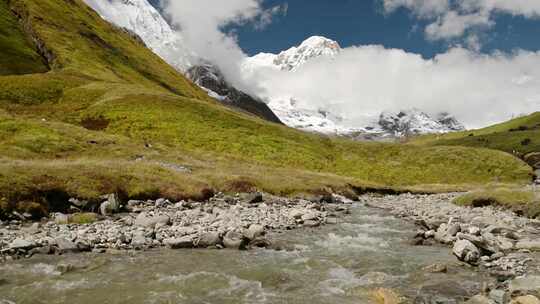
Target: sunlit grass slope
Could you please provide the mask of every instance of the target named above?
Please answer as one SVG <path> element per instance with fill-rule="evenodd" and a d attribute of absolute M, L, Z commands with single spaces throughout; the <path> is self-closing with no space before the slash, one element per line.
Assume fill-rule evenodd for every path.
<path fill-rule="evenodd" d="M 213 191 L 245 191 L 257 189 L 282 194 L 363 188 L 411 189 L 421 191 L 433 191 L 467 189 L 488 182 L 523 184 L 530 180 L 531 169 L 518 159 L 498 151 L 457 147 L 435 147 L 355 142 L 305 133 L 234 111 L 219 104 L 169 66 L 128 33 L 107 23 L 79 0 L 9 0 L 9 12 L 2 8 L 2 13 L 23 16 L 18 29 L 32 41 L 38 41 L 44 50 L 43 57 L 51 72 L 0 76 L 0 203 L 6 210 L 16 207 L 19 201 L 36 202 L 50 210 L 57 209 L 57 203 L 69 196 L 92 199 L 104 193 L 117 192 L 128 197 L 140 197 L 203 198 Z"/>
<path fill-rule="evenodd" d="M 540 152 L 540 111 L 532 114 L 514 119 L 507 122 L 481 129 L 461 132 L 451 133 L 443 135 L 431 135 L 421 136 L 412 140 L 412 143 L 418 144 L 437 145 L 454 145 L 476 147 L 482 147 L 500 150 L 510 153 L 517 153 L 523 155 L 533 152 Z"/>

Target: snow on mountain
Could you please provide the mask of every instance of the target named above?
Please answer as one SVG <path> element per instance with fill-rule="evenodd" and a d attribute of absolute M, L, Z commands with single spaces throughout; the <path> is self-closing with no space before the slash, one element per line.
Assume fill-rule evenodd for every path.
<path fill-rule="evenodd" d="M 293 96 L 282 97 L 279 91 L 266 97 L 269 106 L 286 125 L 308 131 L 367 139 L 378 139 L 395 138 L 414 134 L 443 133 L 465 129 L 456 119 L 447 113 L 442 113 L 433 117 L 417 109 L 410 109 L 397 112 L 383 112 L 379 116 L 367 117 L 363 126 L 358 127 L 359 123 L 355 122 L 355 127 L 350 127 L 350 122 L 326 109 L 308 109 L 304 106 L 310 101 L 302 102 Z M 342 49 L 337 42 L 324 37 L 315 36 L 309 38 L 296 47 L 291 48 L 278 54 L 262 53 L 246 59 L 242 67 L 247 74 L 261 69 L 270 68 L 287 72 L 294 72 L 309 61 L 320 56 L 334 57 L 339 54 Z"/>
<path fill-rule="evenodd" d="M 297 47 L 293 47 L 278 54 L 265 53 L 261 53 L 247 59 L 244 64 L 244 68 L 259 67 L 271 67 L 279 70 L 290 71 L 294 71 L 311 59 L 322 56 L 328 56 L 332 57 L 336 55 L 341 51 L 341 47 L 337 42 L 327 38 L 319 36 L 314 36 L 307 39 Z"/>
<path fill-rule="evenodd" d="M 145 43 L 152 50 L 170 64 L 180 71 L 184 72 L 191 66 L 197 56 L 191 51 L 185 48 L 182 37 L 176 32 L 171 27 L 158 11 L 146 0 L 83 0 L 90 6 L 104 19 L 118 26 L 126 29 L 138 35 Z"/>
<path fill-rule="evenodd" d="M 447 113 L 440 113 L 434 118 L 427 114 L 417 109 L 410 109 L 397 112 L 398 113 L 386 112 L 381 113 L 378 124 L 381 128 L 381 129 L 398 137 L 421 134 L 440 133 L 444 133 L 463 130 L 465 128 L 456 119 L 452 117 Z"/>

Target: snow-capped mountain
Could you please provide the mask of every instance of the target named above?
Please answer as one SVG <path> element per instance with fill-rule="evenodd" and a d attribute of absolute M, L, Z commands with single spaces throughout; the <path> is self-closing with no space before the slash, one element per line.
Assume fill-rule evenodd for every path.
<path fill-rule="evenodd" d="M 158 11 L 146 0 L 84 0 L 87 4 L 95 10 L 101 17 L 117 26 L 124 28 L 138 35 L 150 49 L 178 70 L 183 72 L 187 70 L 195 61 L 197 57 L 192 51 L 185 48 L 182 37 L 176 32 L 171 27 Z"/>
<path fill-rule="evenodd" d="M 337 42 L 327 38 L 319 36 L 314 36 L 307 39 L 298 46 L 297 47 L 293 47 L 278 54 L 265 53 L 261 53 L 246 59 L 244 66 L 245 69 L 260 67 L 271 67 L 279 70 L 290 71 L 294 71 L 296 70 L 310 60 L 322 56 L 327 56 L 332 57 L 337 55 L 341 51 L 341 47 Z"/>
<path fill-rule="evenodd" d="M 213 97 L 228 105 L 247 111 L 271 121 L 281 121 L 289 126 L 307 131 L 364 138 L 383 138 L 404 136 L 410 134 L 439 133 L 463 129 L 463 126 L 448 114 L 432 117 L 418 110 L 408 110 L 395 113 L 386 112 L 367 119 L 365 125 L 358 127 L 352 127 L 340 116 L 328 109 L 311 109 L 302 105 L 310 104 L 308 100 L 301 103 L 295 96 L 284 96 L 279 92 L 271 92 L 272 96 L 264 96 L 268 106 L 263 106 L 259 98 L 251 96 L 231 86 L 214 66 L 199 63 L 203 60 L 185 46 L 182 36 L 173 30 L 164 18 L 148 0 L 83 0 L 106 20 L 137 35 L 153 51 L 178 70 L 184 73 L 205 90 Z M 263 53 L 245 59 L 241 68 L 247 73 L 262 68 L 270 68 L 277 71 L 294 72 L 311 60 L 322 56 L 333 57 L 338 55 L 342 49 L 336 41 L 320 36 L 313 36 L 296 46 L 277 54 Z"/>
<path fill-rule="evenodd" d="M 308 131 L 346 136 L 362 139 L 378 139 L 395 138 L 417 134 L 442 133 L 463 130 L 464 126 L 448 113 L 443 113 L 432 116 L 417 109 L 408 109 L 396 112 L 385 112 L 364 119 L 363 124 L 354 123 L 355 127 L 350 127 L 350 122 L 328 109 L 308 109 L 304 106 L 310 101 L 301 102 L 294 96 L 283 97 L 278 91 L 266 98 L 269 106 L 286 125 Z M 246 59 L 242 66 L 243 70 L 247 73 L 270 68 L 274 70 L 289 72 L 295 72 L 312 59 L 323 56 L 332 57 L 337 56 L 342 50 L 337 42 L 324 37 L 316 36 L 309 38 L 296 47 L 291 48 L 278 54 L 262 53 Z"/>
<path fill-rule="evenodd" d="M 386 112 L 381 113 L 378 124 L 382 130 L 393 134 L 399 137 L 411 135 L 434 133 L 446 133 L 448 132 L 464 130 L 464 126 L 447 113 L 440 113 L 435 118 L 417 109 L 410 109 L 397 112 L 398 113 Z"/>

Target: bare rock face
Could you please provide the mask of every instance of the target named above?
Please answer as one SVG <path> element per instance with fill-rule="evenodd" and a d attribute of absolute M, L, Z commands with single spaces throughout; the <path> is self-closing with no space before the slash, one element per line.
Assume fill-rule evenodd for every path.
<path fill-rule="evenodd" d="M 453 251 L 454 255 L 460 260 L 470 264 L 476 264 L 480 256 L 480 252 L 478 248 L 471 242 L 467 240 L 459 240 L 454 244 Z"/>
<path fill-rule="evenodd" d="M 207 90 L 210 96 L 215 98 L 220 101 L 225 105 L 242 110 L 269 121 L 281 124 L 280 120 L 268 106 L 266 103 L 235 88 L 226 81 L 224 76 L 218 68 L 210 64 L 205 64 L 203 65 L 193 66 L 186 72 L 186 76 L 199 86 Z"/>
<path fill-rule="evenodd" d="M 524 156 L 524 161 L 526 162 L 534 168 L 536 169 L 540 169 L 540 152 L 532 152 L 534 153 L 530 153 Z"/>

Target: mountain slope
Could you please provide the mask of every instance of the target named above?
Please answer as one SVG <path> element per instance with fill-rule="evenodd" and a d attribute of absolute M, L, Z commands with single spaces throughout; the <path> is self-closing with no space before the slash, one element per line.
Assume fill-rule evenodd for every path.
<path fill-rule="evenodd" d="M 106 22 L 80 0 L 61 1 L 51 0 L 10 0 L 9 5 L 23 20 L 26 36 L 39 41 L 46 52 L 51 72 L 35 74 L 0 76 L 0 211 L 26 207 L 25 203 L 39 202 L 49 210 L 54 210 L 71 196 L 93 200 L 103 193 L 117 192 L 129 198 L 143 198 L 161 196 L 173 198 L 205 198 L 214 191 L 242 191 L 256 189 L 283 194 L 367 187 L 426 190 L 464 189 L 487 182 L 526 183 L 530 178 L 531 169 L 522 162 L 502 152 L 456 147 L 422 147 L 375 143 L 361 143 L 310 134 L 282 126 L 227 108 L 185 78 L 128 33 Z"/>
<path fill-rule="evenodd" d="M 208 64 L 204 65 L 199 65 L 191 67 L 186 73 L 186 76 L 199 86 L 204 89 L 208 90 L 209 95 L 223 102 L 224 105 L 230 106 L 236 109 L 242 110 L 257 116 L 268 121 L 281 124 L 280 120 L 265 103 L 233 87 L 226 81 L 224 76 L 215 66 Z"/>
<path fill-rule="evenodd" d="M 416 144 L 435 145 L 446 145 L 461 146 L 478 147 L 494 149 L 503 151 L 521 156 L 525 156 L 530 153 L 540 152 L 540 111 L 535 113 L 510 120 L 510 121 L 494 125 L 483 129 L 460 132 L 436 136 L 423 136 L 413 139 L 412 143 Z"/>
<path fill-rule="evenodd" d="M 0 75 L 19 74 L 35 73 L 44 72 L 48 70 L 44 60 L 33 47 L 31 42 L 24 34 L 20 23 L 19 25 L 17 16 L 11 13 L 6 0 L 0 1 L 0 50 L 2 50 L 2 56 L 0 56 Z"/>

